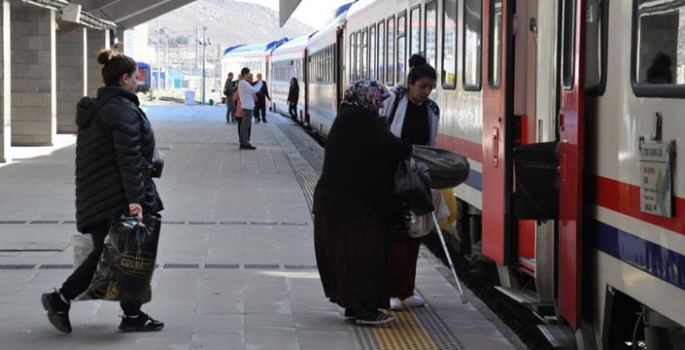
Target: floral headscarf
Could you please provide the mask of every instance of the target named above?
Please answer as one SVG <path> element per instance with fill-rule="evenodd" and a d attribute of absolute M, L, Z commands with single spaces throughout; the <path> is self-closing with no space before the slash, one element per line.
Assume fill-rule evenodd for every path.
<path fill-rule="evenodd" d="M 355 82 L 346 89 L 344 96 L 343 105 L 352 105 L 362 107 L 367 109 L 376 115 L 379 109 L 383 107 L 383 100 L 387 99 L 390 95 L 386 87 L 375 80 L 370 80 L 366 79 Z"/>

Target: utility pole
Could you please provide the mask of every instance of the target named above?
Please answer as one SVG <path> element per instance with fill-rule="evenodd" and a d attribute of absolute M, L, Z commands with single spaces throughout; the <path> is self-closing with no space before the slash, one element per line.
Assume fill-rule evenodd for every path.
<path fill-rule="evenodd" d="M 157 94 L 161 93 L 160 81 L 161 79 L 161 74 L 160 47 L 160 34 L 159 21 L 157 18 L 156 22 L 157 42 L 156 48 L 157 64 L 157 71 L 156 88 Z"/>
<path fill-rule="evenodd" d="M 201 45 L 202 43 L 202 83 L 201 104 L 205 106 L 205 101 L 206 79 L 206 46 L 208 45 L 206 33 L 207 29 L 207 27 L 203 27 L 203 39 Z"/>

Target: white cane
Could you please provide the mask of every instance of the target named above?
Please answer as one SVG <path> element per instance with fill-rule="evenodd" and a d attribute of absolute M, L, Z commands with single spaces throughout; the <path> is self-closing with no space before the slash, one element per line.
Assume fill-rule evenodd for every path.
<path fill-rule="evenodd" d="M 436 230 L 441 242 L 450 267 L 452 273 L 457 285 L 461 298 L 462 304 L 466 304 L 467 300 L 463 292 L 458 278 L 456 273 L 455 268 L 450 255 L 443 236 L 441 231 L 434 211 L 431 213 L 433 221 L 435 225 Z"/>

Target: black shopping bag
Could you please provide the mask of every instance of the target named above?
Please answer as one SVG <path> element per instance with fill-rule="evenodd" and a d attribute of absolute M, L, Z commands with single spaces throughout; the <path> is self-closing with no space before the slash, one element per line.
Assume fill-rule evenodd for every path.
<path fill-rule="evenodd" d="M 144 227 L 140 225 L 135 217 L 123 217 L 117 218 L 112 218 L 110 222 L 110 230 L 105 240 L 102 254 L 87 294 L 88 298 L 137 303 L 145 303 L 151 301 L 151 291 L 150 284 L 155 266 L 161 223 L 161 219 L 154 217 L 144 217 Z"/>
<path fill-rule="evenodd" d="M 412 212 L 418 216 L 432 212 L 434 210 L 432 198 L 432 194 L 430 190 L 428 179 L 419 172 L 414 162 L 409 158 L 400 162 L 394 176 L 395 193 L 401 200 L 407 204 Z"/>

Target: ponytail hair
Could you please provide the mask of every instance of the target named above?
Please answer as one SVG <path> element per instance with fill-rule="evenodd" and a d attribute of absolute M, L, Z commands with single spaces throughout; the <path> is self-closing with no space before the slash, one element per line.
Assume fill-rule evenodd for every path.
<path fill-rule="evenodd" d="M 133 75 L 137 68 L 137 64 L 135 60 L 119 52 L 112 50 L 103 50 L 98 53 L 97 62 L 103 65 L 102 72 L 102 77 L 106 86 L 117 86 L 121 85 L 120 81 L 121 77 L 125 74 Z"/>
<path fill-rule="evenodd" d="M 435 70 L 432 66 L 428 64 L 426 58 L 418 54 L 413 54 L 409 60 L 409 66 L 410 70 L 407 79 L 407 83 L 411 84 L 425 77 L 435 80 L 437 80 L 437 74 Z"/>

